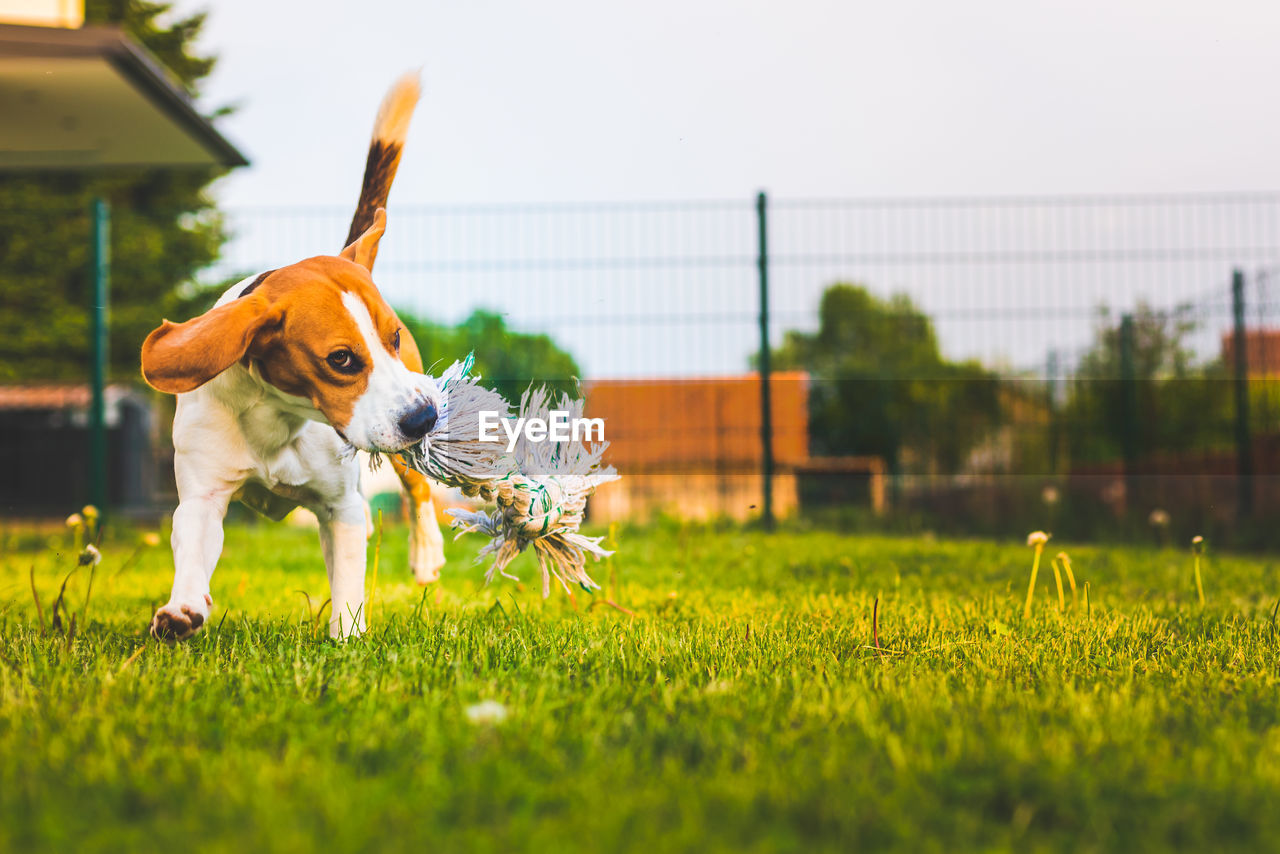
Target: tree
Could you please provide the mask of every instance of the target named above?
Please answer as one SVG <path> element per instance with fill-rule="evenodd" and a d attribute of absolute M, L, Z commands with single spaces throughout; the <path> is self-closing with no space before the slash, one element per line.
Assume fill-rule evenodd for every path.
<path fill-rule="evenodd" d="M 1229 446 L 1231 442 L 1232 390 L 1223 364 L 1217 361 L 1199 366 L 1186 340 L 1198 327 L 1191 307 L 1182 305 L 1171 312 L 1160 312 L 1145 304 L 1139 304 L 1133 314 L 1133 442 L 1140 455 Z M 1093 344 L 1080 360 L 1063 411 L 1068 451 L 1073 462 L 1094 462 L 1120 459 L 1127 431 L 1121 325 L 1113 323 L 1107 310 L 1101 310 Z"/>
<path fill-rule="evenodd" d="M 809 433 L 813 453 L 823 455 L 879 455 L 897 471 L 905 465 L 922 470 L 959 471 L 968 452 L 992 429 L 1000 413 L 997 378 L 975 362 L 949 362 L 942 357 L 933 324 L 905 294 L 882 300 L 860 286 L 838 282 L 824 291 L 819 310 L 819 327 L 816 333 L 788 331 L 773 360 L 778 369 L 805 369 L 811 376 Z"/>
<path fill-rule="evenodd" d="M 482 376 L 485 385 L 493 388 L 514 404 L 518 404 L 521 394 L 531 385 L 544 385 L 557 391 L 576 393 L 579 369 L 572 356 L 562 350 L 546 334 L 526 334 L 509 330 L 500 314 L 477 309 L 458 326 L 449 327 L 403 313 L 399 316 L 417 342 L 428 372 L 437 375 L 447 366 L 471 353 L 475 353 L 475 372 Z"/>
<path fill-rule="evenodd" d="M 105 172 L 34 172 L 7 176 L 0 184 L 0 303 L 0 381 L 85 378 L 89 359 L 88 277 L 90 224 L 89 207 L 95 196 L 107 199 L 112 207 L 112 265 L 110 374 L 114 378 L 137 378 L 139 344 L 162 316 L 187 317 L 205 306 L 208 288 L 196 283 L 196 273 L 216 259 L 224 238 L 223 222 L 206 190 L 223 169 L 186 170 L 130 169 Z M 193 96 L 214 65 L 214 59 L 190 51 L 205 22 L 204 12 L 163 24 L 171 4 L 129 0 L 86 0 L 86 23 L 119 25 L 155 55 Z"/>

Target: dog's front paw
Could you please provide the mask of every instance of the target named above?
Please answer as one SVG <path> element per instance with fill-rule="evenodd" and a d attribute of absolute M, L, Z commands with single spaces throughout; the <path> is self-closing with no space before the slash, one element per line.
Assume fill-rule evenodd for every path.
<path fill-rule="evenodd" d="M 177 641 L 183 641 L 195 635 L 202 627 L 208 617 L 212 602 L 211 597 L 206 593 L 203 604 L 193 604 L 171 601 L 156 612 L 150 625 L 150 635 L 171 644 Z"/>

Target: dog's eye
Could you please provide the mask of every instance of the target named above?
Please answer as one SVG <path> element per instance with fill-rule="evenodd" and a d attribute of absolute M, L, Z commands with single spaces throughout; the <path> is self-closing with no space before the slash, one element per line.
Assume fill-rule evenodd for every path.
<path fill-rule="evenodd" d="M 398 353 L 400 349 L 400 330 L 397 329 L 392 338 L 392 345 L 394 350 Z"/>
<path fill-rule="evenodd" d="M 334 351 L 328 355 L 327 360 L 330 366 L 340 373 L 349 374 L 357 373 L 360 368 L 359 362 L 351 351 L 347 349 L 340 349 Z"/>

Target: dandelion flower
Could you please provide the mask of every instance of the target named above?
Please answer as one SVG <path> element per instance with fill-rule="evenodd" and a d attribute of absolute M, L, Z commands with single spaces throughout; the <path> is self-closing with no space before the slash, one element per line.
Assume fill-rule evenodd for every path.
<path fill-rule="evenodd" d="M 65 521 L 66 526 L 70 528 L 78 527 L 84 524 L 84 520 L 80 513 L 74 513 L 69 515 Z"/>
<path fill-rule="evenodd" d="M 1041 547 L 1050 540 L 1051 535 L 1043 531 L 1034 531 L 1029 534 L 1027 538 L 1027 545 Z"/>
<path fill-rule="evenodd" d="M 86 519 L 93 520 L 98 518 L 100 514 L 98 508 L 92 504 L 88 504 L 83 507 L 81 512 Z"/>
<path fill-rule="evenodd" d="M 79 556 L 79 565 L 84 566 L 95 566 L 101 561 L 102 556 L 99 550 L 93 545 L 89 544 L 84 549 Z"/>
<path fill-rule="evenodd" d="M 508 714 L 506 707 L 497 701 L 488 700 L 466 707 L 465 712 L 468 719 L 475 724 L 491 724 L 500 723 L 505 720 Z"/>
<path fill-rule="evenodd" d="M 161 541 L 160 535 L 154 532 L 149 532 L 143 535 L 142 540 L 143 544 L 150 547 L 155 547 L 159 545 Z"/>

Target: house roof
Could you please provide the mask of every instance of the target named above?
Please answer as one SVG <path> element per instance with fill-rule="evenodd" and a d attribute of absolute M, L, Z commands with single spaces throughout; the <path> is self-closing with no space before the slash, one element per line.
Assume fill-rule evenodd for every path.
<path fill-rule="evenodd" d="M 189 95 L 150 54 L 121 30 L 110 27 L 65 28 L 0 24 L 0 170 L 123 167 L 207 167 L 247 165 L 247 159 L 196 110 Z"/>
<path fill-rule="evenodd" d="M 56 383 L 23 385 L 0 385 L 0 411 L 61 410 L 83 410 L 88 408 L 91 398 L 91 390 L 88 384 Z M 134 391 L 129 385 L 112 385 L 107 387 L 106 394 L 109 401 L 132 395 Z"/>

